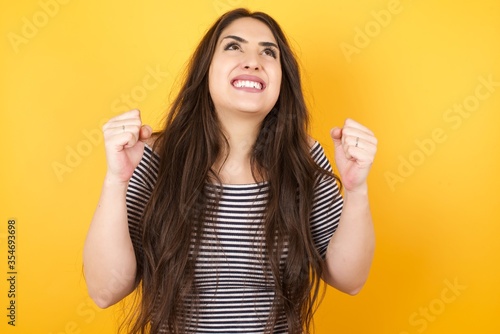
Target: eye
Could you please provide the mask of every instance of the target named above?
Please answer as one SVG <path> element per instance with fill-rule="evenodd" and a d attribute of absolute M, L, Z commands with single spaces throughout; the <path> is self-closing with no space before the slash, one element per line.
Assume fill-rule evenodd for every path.
<path fill-rule="evenodd" d="M 274 49 L 270 48 L 267 48 L 263 50 L 262 53 L 263 54 L 267 56 L 270 56 L 276 59 L 277 57 L 277 53 Z"/>
<path fill-rule="evenodd" d="M 224 50 L 241 50 L 241 48 L 239 44 L 235 42 L 231 42 L 225 45 Z"/>

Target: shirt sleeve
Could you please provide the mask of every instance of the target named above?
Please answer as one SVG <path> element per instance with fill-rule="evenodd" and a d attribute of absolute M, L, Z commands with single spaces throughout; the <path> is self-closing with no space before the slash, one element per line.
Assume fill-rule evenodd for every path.
<path fill-rule="evenodd" d="M 310 225 L 312 238 L 316 248 L 321 256 L 324 258 L 330 240 L 338 226 L 343 206 L 343 199 L 340 193 L 340 190 L 335 179 L 319 175 L 314 191 L 314 197 L 312 209 L 310 217 Z M 323 148 L 317 141 L 311 149 L 311 155 L 318 166 L 332 173 L 332 168 L 330 163 L 324 152 Z"/>
<path fill-rule="evenodd" d="M 159 159 L 157 155 L 153 152 L 149 146 L 145 146 L 144 154 L 139 164 L 134 171 L 128 185 L 126 196 L 126 201 L 128 222 L 129 232 L 134 249 L 137 263 L 137 278 L 139 279 L 142 275 L 144 253 L 142 245 L 142 230 L 141 223 L 144 210 L 154 187 L 158 173 Z"/>

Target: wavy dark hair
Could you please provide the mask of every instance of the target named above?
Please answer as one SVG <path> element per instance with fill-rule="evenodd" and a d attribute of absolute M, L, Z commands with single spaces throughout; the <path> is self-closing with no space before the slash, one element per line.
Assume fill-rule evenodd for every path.
<path fill-rule="evenodd" d="M 193 55 L 187 68 L 185 80 L 169 111 L 164 129 L 158 135 L 153 148 L 160 156 L 158 178 L 142 219 L 144 256 L 138 262 L 137 278 L 140 282 L 140 303 L 130 329 L 131 333 L 158 333 L 161 329 L 171 333 L 184 333 L 187 318 L 198 311 L 194 269 L 201 242 L 197 237 L 203 234 L 209 199 L 206 187 L 208 181 L 221 183 L 213 167 L 229 149 L 229 144 L 221 129 L 209 91 L 208 76 L 212 58 L 221 32 L 239 18 L 253 18 L 267 25 L 277 41 L 282 69 L 282 80 L 278 99 L 274 107 L 264 119 L 251 156 L 251 165 L 255 182 L 258 177 L 268 182 L 269 190 L 266 212 L 263 219 L 267 259 L 272 272 L 269 278 L 275 289 L 275 296 L 265 331 L 271 333 L 281 314 L 285 313 L 289 333 L 302 333 L 309 328 L 317 303 L 320 299 L 320 280 L 323 269 L 323 260 L 313 244 L 309 223 L 315 186 L 319 174 L 339 180 L 335 175 L 320 168 L 311 157 L 309 139 L 307 132 L 309 120 L 302 90 L 298 63 L 282 30 L 275 20 L 265 13 L 236 9 L 221 16 L 206 33 Z M 284 266 L 280 268 L 280 262 L 287 247 L 288 251 Z"/>

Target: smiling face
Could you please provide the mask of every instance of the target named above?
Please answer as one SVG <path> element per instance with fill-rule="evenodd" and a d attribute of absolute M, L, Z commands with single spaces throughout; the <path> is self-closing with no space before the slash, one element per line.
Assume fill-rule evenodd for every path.
<path fill-rule="evenodd" d="M 221 115 L 233 112 L 257 114 L 263 117 L 274 107 L 279 95 L 282 75 L 279 51 L 276 40 L 268 26 L 259 20 L 251 18 L 242 18 L 236 20 L 224 29 L 219 37 L 209 70 L 209 90 L 217 113 Z"/>

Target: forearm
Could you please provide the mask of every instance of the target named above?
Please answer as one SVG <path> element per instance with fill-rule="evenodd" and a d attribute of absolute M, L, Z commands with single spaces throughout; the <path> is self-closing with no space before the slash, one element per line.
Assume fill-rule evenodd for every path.
<path fill-rule="evenodd" d="M 354 193 L 346 192 L 344 196 L 344 205 L 338 228 L 331 239 L 327 250 L 325 263 L 326 267 L 324 278 L 326 282 L 339 290 L 353 295 L 359 292 L 367 279 L 373 258 L 375 243 L 374 231 L 366 187 L 361 191 Z"/>
<path fill-rule="evenodd" d="M 130 293 L 135 288 L 136 260 L 133 247 L 128 230 L 126 200 L 126 193 L 127 185 L 110 181 L 106 179 L 103 186 L 100 199 L 90 226 L 85 243 L 83 256 L 85 277 L 90 295 L 97 305 L 104 308 L 114 304 Z"/>

